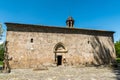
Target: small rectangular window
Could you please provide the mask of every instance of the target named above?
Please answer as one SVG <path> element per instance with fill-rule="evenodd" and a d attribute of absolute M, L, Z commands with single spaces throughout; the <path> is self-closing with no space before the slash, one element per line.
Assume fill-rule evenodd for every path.
<path fill-rule="evenodd" d="M 33 38 L 31 38 L 31 43 L 33 43 Z"/>

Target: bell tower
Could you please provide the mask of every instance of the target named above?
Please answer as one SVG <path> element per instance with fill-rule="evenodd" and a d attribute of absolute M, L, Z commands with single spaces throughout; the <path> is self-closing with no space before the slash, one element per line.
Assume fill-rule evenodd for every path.
<path fill-rule="evenodd" d="M 68 28 L 73 28 L 74 26 L 74 20 L 70 15 L 66 21 L 66 24 Z"/>

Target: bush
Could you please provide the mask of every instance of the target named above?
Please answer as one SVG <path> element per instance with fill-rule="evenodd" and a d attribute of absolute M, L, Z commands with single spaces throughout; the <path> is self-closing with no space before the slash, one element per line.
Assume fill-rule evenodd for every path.
<path fill-rule="evenodd" d="M 3 65 L 3 61 L 0 61 L 0 65 Z"/>
<path fill-rule="evenodd" d="M 120 40 L 116 42 L 115 45 L 116 54 L 117 58 L 120 58 Z"/>
<path fill-rule="evenodd" d="M 4 59 L 4 49 L 3 45 L 4 44 L 0 45 L 0 61 L 3 61 Z"/>
<path fill-rule="evenodd" d="M 0 49 L 0 61 L 3 61 L 4 59 L 4 49 Z"/>
<path fill-rule="evenodd" d="M 116 58 L 117 63 L 120 63 L 120 58 Z"/>

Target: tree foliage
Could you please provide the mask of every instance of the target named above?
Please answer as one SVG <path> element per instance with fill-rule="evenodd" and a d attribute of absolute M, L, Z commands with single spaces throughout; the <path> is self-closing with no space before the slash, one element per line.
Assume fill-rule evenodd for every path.
<path fill-rule="evenodd" d="M 3 29 L 1 23 L 0 26 L 0 40 L 2 40 L 2 35 L 3 37 L 2 33 L 3 35 Z"/>
<path fill-rule="evenodd" d="M 115 46 L 116 54 L 119 59 L 120 57 L 120 40 L 118 41 L 116 41 Z"/>
<path fill-rule="evenodd" d="M 0 36 L 3 32 L 2 25 L 0 23 Z"/>
<path fill-rule="evenodd" d="M 4 49 L 1 49 L 0 52 L 0 61 L 3 61 L 4 59 Z"/>
<path fill-rule="evenodd" d="M 4 45 L 2 45 L 4 44 L 0 45 L 0 61 L 3 61 L 4 57 Z"/>

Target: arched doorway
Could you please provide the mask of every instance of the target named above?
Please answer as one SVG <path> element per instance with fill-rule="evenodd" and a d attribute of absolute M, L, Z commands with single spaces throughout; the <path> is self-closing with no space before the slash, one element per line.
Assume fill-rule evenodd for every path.
<path fill-rule="evenodd" d="M 57 65 L 57 66 L 62 65 L 64 60 L 66 60 L 65 52 L 66 54 L 68 51 L 64 44 L 60 42 L 56 44 L 54 48 L 55 57 L 55 61 Z"/>

